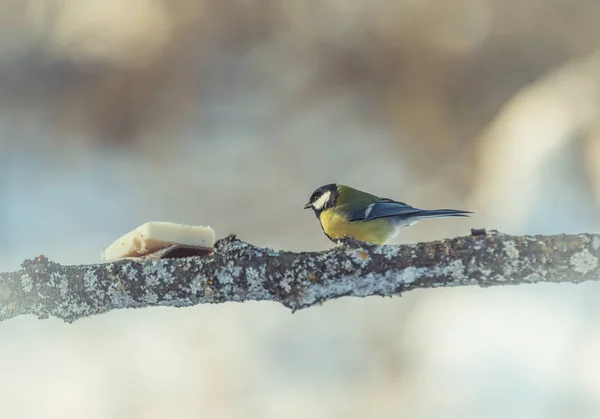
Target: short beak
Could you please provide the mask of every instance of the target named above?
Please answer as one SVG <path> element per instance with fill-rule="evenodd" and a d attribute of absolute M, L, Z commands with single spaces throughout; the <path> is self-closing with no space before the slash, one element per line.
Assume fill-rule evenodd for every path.
<path fill-rule="evenodd" d="M 303 208 L 303 209 L 307 209 L 311 208 L 312 204 L 311 206 L 311 203 L 307 203 Z"/>

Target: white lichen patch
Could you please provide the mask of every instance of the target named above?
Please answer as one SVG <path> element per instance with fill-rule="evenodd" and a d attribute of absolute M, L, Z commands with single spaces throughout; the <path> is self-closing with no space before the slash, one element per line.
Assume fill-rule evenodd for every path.
<path fill-rule="evenodd" d="M 226 294 L 231 296 L 231 300 L 235 302 L 241 302 L 245 301 L 245 291 L 242 287 L 236 286 L 231 286 L 231 289 L 229 290 L 224 291 Z"/>
<path fill-rule="evenodd" d="M 481 241 L 477 241 L 472 244 L 472 250 L 476 251 L 481 250 L 482 246 Z"/>
<path fill-rule="evenodd" d="M 349 271 L 353 269 L 353 265 L 351 261 L 349 260 L 345 260 L 342 262 L 342 266 L 345 270 Z"/>
<path fill-rule="evenodd" d="M 576 272 L 580 273 L 584 275 L 597 268 L 598 266 L 598 258 L 590 253 L 586 248 L 585 250 L 576 253 L 571 256 L 570 261 L 571 268 Z"/>
<path fill-rule="evenodd" d="M 384 256 L 387 260 L 391 260 L 395 258 L 399 255 L 399 246 L 389 245 L 381 245 L 383 246 L 378 246 L 374 248 L 373 249 L 373 253 L 376 254 Z"/>
<path fill-rule="evenodd" d="M 131 265 L 133 264 L 126 264 L 121 267 L 120 271 L 122 275 L 118 275 L 121 277 L 123 276 L 127 278 L 131 281 L 134 281 L 138 274 L 136 269 Z"/>
<path fill-rule="evenodd" d="M 199 292 L 202 288 L 202 283 L 206 281 L 205 280 L 204 278 L 198 275 L 197 275 L 192 278 L 192 279 L 189 284 L 189 290 L 190 294 L 195 295 L 193 296 L 198 295 Z"/>
<path fill-rule="evenodd" d="M 246 277 L 248 282 L 257 282 L 261 281 L 261 276 L 258 270 L 252 267 L 248 267 L 246 270 Z"/>
<path fill-rule="evenodd" d="M 86 302 L 82 302 L 72 303 L 66 302 L 61 304 L 53 311 L 53 315 L 64 319 L 68 319 L 84 317 L 92 314 L 91 308 Z"/>
<path fill-rule="evenodd" d="M 404 284 L 409 284 L 414 282 L 423 276 L 427 268 L 419 268 L 410 266 L 404 269 L 397 275 L 397 280 Z"/>
<path fill-rule="evenodd" d="M 291 284 L 293 282 L 294 278 L 293 274 L 286 274 L 279 282 L 279 287 L 284 290 L 284 291 L 289 293 L 292 289 Z"/>
<path fill-rule="evenodd" d="M 581 241 L 582 243 L 586 244 L 590 243 L 591 239 L 589 235 L 590 234 L 580 234 L 577 236 Z"/>
<path fill-rule="evenodd" d="M 383 273 L 376 274 L 371 272 L 360 276 L 352 275 L 338 279 L 334 276 L 329 276 L 336 279 L 331 281 L 317 282 L 313 285 L 303 288 L 301 298 L 297 306 L 306 306 L 318 301 L 325 300 L 342 295 L 350 295 L 358 297 L 365 297 L 373 295 L 395 295 L 398 290 L 423 278 L 428 277 L 433 278 L 448 277 L 452 283 L 446 285 L 467 285 L 478 282 L 465 275 L 466 268 L 461 260 L 456 260 L 442 266 L 430 267 L 416 267 L 412 266 L 399 270 L 389 270 Z M 434 283 L 429 286 L 436 286 Z"/>
<path fill-rule="evenodd" d="M 348 294 L 357 297 L 365 297 L 378 294 L 389 295 L 394 295 L 395 287 L 398 285 L 396 272 L 387 272 L 384 274 L 379 274 L 369 273 L 362 277 L 352 276 L 343 277 L 335 281 L 324 283 L 316 283 L 312 286 L 303 289 L 298 305 L 303 306 L 312 304 L 316 301 L 326 300 L 330 298 Z"/>
<path fill-rule="evenodd" d="M 221 284 L 229 284 L 233 283 L 235 279 L 239 278 L 242 272 L 242 268 L 238 266 L 232 266 L 230 267 L 225 267 L 220 269 L 215 272 L 215 279 Z"/>
<path fill-rule="evenodd" d="M 255 247 L 252 253 L 252 258 L 262 258 L 266 256 L 267 257 L 277 257 L 280 255 L 280 251 L 264 247 Z"/>
<path fill-rule="evenodd" d="M 247 249 L 252 246 L 247 243 L 240 241 L 235 241 L 227 242 L 223 249 L 219 250 L 224 253 L 235 252 Z"/>
<path fill-rule="evenodd" d="M 263 251 L 264 251 L 266 256 L 271 257 L 279 257 L 280 255 L 280 251 L 272 249 L 264 248 Z"/>
<path fill-rule="evenodd" d="M 507 277 L 503 275 L 495 275 L 493 279 L 494 281 L 499 282 L 507 282 Z"/>
<path fill-rule="evenodd" d="M 480 267 L 479 270 L 479 271 L 484 278 L 489 278 L 492 273 L 492 270 L 487 268 Z"/>
<path fill-rule="evenodd" d="M 102 298 L 104 295 L 104 287 L 98 282 L 100 281 L 96 273 L 93 269 L 89 269 L 85 271 L 83 279 L 85 289 L 87 293 L 93 296 Z M 118 276 L 112 273 L 107 273 L 106 277 L 111 285 L 116 289 L 122 289 L 122 285 Z"/>
<path fill-rule="evenodd" d="M 351 280 L 355 283 L 353 296 L 364 297 L 370 296 L 376 293 L 380 293 L 386 295 L 393 295 L 396 287 L 394 280 L 394 275 L 387 271 L 383 276 L 370 273 L 361 278 L 355 278 Z"/>
<path fill-rule="evenodd" d="M 538 282 L 543 281 L 543 277 L 540 274 L 536 273 L 532 273 L 527 275 L 522 279 L 522 282 L 530 283 L 534 283 Z"/>
<path fill-rule="evenodd" d="M 451 278 L 455 281 L 459 282 L 465 279 L 465 274 L 466 268 L 461 259 L 452 261 L 445 266 L 441 265 L 436 267 L 432 269 L 434 277 L 447 276 Z"/>
<path fill-rule="evenodd" d="M 147 289 L 144 295 L 144 301 L 151 305 L 153 305 L 157 303 L 159 299 L 157 294 Z"/>
<path fill-rule="evenodd" d="M 266 298 L 265 291 L 263 284 L 266 276 L 266 269 L 264 265 L 257 269 L 253 268 L 248 268 L 246 271 L 247 289 L 247 293 L 246 298 L 251 299 L 262 299 Z"/>
<path fill-rule="evenodd" d="M 159 277 L 163 277 L 162 276 L 149 274 L 145 277 L 146 279 L 146 285 L 151 287 L 159 285 Z"/>
<path fill-rule="evenodd" d="M 334 259 L 330 259 L 326 261 L 324 272 L 324 276 L 331 278 L 334 278 L 339 275 L 340 268 L 340 264 L 338 260 Z M 348 270 L 352 270 L 352 266 L 349 267 Z"/>
<path fill-rule="evenodd" d="M 598 251 L 600 248 L 600 239 L 598 236 L 594 236 L 592 240 L 592 247 L 594 251 Z"/>
<path fill-rule="evenodd" d="M 352 249 L 349 253 L 350 258 L 351 258 L 354 263 L 355 264 L 363 268 L 364 268 L 368 265 L 370 261 L 370 257 L 367 252 L 363 249 L 359 248 L 355 249 Z M 352 266 L 349 267 L 352 268 Z"/>
<path fill-rule="evenodd" d="M 49 314 L 45 303 L 35 303 L 31 305 L 27 311 L 27 314 L 32 314 L 36 315 L 40 319 L 45 319 L 49 317 Z"/>
<path fill-rule="evenodd" d="M 25 292 L 29 292 L 32 290 L 33 286 L 33 282 L 30 276 L 26 273 L 24 273 L 21 277 L 21 282 L 22 288 Z"/>
<path fill-rule="evenodd" d="M 69 293 L 69 283 L 66 278 L 65 278 L 61 275 L 55 272 L 53 272 L 50 276 L 54 286 L 58 287 L 60 293 L 63 297 L 68 295 Z"/>
<path fill-rule="evenodd" d="M 146 280 L 146 284 L 149 286 L 155 286 L 162 282 L 167 284 L 171 284 L 175 282 L 174 271 L 175 273 L 174 264 L 169 264 L 162 260 L 154 260 L 149 264 L 144 267 L 144 271 Z"/>
<path fill-rule="evenodd" d="M 520 255 L 518 250 L 514 242 L 510 241 L 504 241 L 503 244 L 503 251 L 506 256 L 511 259 L 518 259 Z"/>
<path fill-rule="evenodd" d="M 138 305 L 133 299 L 129 293 L 130 292 L 123 291 L 113 288 L 108 288 L 107 293 L 110 302 L 111 308 L 126 308 L 137 307 Z"/>
<path fill-rule="evenodd" d="M 93 270 L 86 270 L 85 274 L 84 275 L 84 285 L 86 289 L 87 292 L 92 291 L 96 289 L 97 285 L 97 277 L 94 272 Z"/>
<path fill-rule="evenodd" d="M 164 270 L 162 275 L 158 276 L 157 274 L 157 276 L 162 279 L 162 281 L 166 284 L 172 284 L 174 283 L 176 279 L 174 275 L 166 270 Z"/>

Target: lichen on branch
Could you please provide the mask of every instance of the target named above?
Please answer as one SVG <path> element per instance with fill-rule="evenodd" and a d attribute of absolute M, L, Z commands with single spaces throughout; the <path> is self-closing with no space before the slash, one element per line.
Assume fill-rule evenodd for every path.
<path fill-rule="evenodd" d="M 67 266 L 52 262 L 42 256 L 24 262 L 20 271 L 0 274 L 0 321 L 24 314 L 31 314 L 40 318 L 57 317 L 68 322 L 117 309 L 159 306 L 185 307 L 199 304 L 252 301 L 275 301 L 295 311 L 339 297 L 398 296 L 412 289 L 477 285 L 483 287 L 542 282 L 580 282 L 600 279 L 600 236 L 591 234 L 540 236 L 511 236 L 495 232 L 480 231 L 468 236 L 430 242 L 402 245 L 372 245 L 347 239 L 328 251 L 292 253 L 254 246 L 230 236 L 218 241 L 213 254 L 206 256 L 148 260 L 124 260 L 101 264 Z"/>

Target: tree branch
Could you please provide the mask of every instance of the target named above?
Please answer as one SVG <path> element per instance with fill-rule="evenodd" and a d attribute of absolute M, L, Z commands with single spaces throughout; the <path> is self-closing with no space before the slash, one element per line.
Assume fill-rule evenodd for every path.
<path fill-rule="evenodd" d="M 542 282 L 580 282 L 600 279 L 600 235 L 510 236 L 495 232 L 474 232 L 473 235 L 433 242 L 393 246 L 378 246 L 347 240 L 327 252 L 295 253 L 257 247 L 230 236 L 217 242 L 216 252 L 209 256 L 151 260 L 122 260 L 111 263 L 75 266 L 62 266 L 41 256 L 24 262 L 20 271 L 0 274 L 0 321 L 24 314 L 32 314 L 40 318 L 57 317 L 70 323 L 80 318 L 119 309 L 158 306 L 184 307 L 198 304 L 251 301 L 276 301 L 293 310 L 305 308 L 328 300 L 345 296 L 395 296 L 414 289 L 476 285 L 483 287 Z"/>

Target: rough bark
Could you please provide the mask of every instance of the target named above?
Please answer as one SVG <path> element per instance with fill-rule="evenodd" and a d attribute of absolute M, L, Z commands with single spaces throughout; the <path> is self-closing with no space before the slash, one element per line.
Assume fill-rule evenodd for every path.
<path fill-rule="evenodd" d="M 217 242 L 216 252 L 209 256 L 151 260 L 123 260 L 111 263 L 75 266 L 64 266 L 50 261 L 42 256 L 24 262 L 20 271 L 0 274 L 0 321 L 24 314 L 32 314 L 40 318 L 57 317 L 70 323 L 78 319 L 116 309 L 161 306 L 185 307 L 198 304 L 268 300 L 278 302 L 294 310 L 305 308 L 332 299 L 347 296 L 398 296 L 412 289 L 477 285 L 483 287 L 542 282 L 566 282 L 577 283 L 600 278 L 600 235 L 511 236 L 495 232 L 475 232 L 470 236 L 418 244 L 379 246 L 347 240 L 330 250 L 321 252 L 295 253 L 257 247 L 230 236 Z"/>

